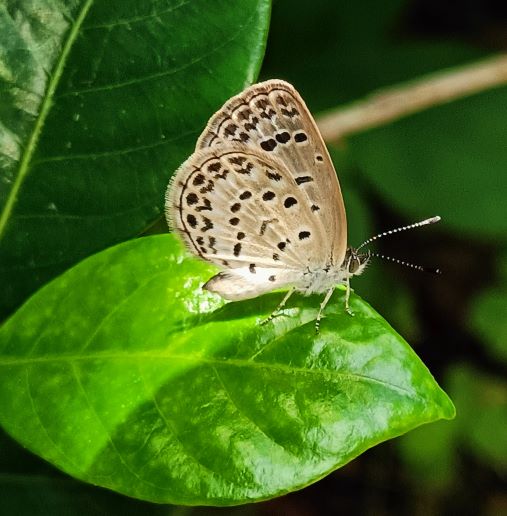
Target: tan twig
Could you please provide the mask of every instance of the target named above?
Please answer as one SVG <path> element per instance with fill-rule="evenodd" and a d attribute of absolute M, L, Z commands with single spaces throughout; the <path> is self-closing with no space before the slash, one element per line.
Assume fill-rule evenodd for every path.
<path fill-rule="evenodd" d="M 325 113 L 317 117 L 317 123 L 325 141 L 329 143 L 338 141 L 349 135 L 391 122 L 418 111 L 492 88 L 507 84 L 507 54 L 503 54 L 468 65 L 439 72 L 410 82 L 402 85 L 381 90 L 361 100 Z"/>

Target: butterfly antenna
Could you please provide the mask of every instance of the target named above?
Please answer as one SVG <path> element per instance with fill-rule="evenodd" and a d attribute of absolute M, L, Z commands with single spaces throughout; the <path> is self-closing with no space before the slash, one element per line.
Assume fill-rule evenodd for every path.
<path fill-rule="evenodd" d="M 442 218 L 439 216 L 435 216 L 419 222 L 380 233 L 370 238 L 361 244 L 356 250 L 358 251 L 363 247 L 380 238 L 394 234 L 400 232 L 439 222 Z M 398 262 L 404 265 L 409 265 L 403 262 Z M 394 260 L 393 259 L 386 257 L 385 258 L 388 259 Z M 419 268 L 416 265 L 415 268 Z M 378 256 L 383 258 L 383 256 Z"/>
<path fill-rule="evenodd" d="M 388 256 L 373 252 L 368 252 L 369 256 L 374 257 L 389 261 L 423 272 L 427 272 L 439 275 L 443 272 L 438 268 L 434 268 L 426 267 L 414 264 L 407 262 Z"/>

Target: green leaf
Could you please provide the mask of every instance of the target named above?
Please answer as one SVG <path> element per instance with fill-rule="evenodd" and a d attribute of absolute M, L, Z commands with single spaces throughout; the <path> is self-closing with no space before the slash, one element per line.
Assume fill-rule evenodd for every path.
<path fill-rule="evenodd" d="M 10 311 L 39 286 L 87 255 L 140 233 L 161 215 L 165 188 L 171 173 L 191 151 L 209 116 L 229 97 L 255 80 L 264 51 L 270 12 L 270 0 L 245 0 L 241 2 L 193 0 L 114 0 L 106 2 L 87 0 L 35 0 L 28 2 L 8 0 L 0 5 L 0 282 L 0 312 Z"/>
<path fill-rule="evenodd" d="M 452 403 L 408 345 L 368 304 L 353 295 L 351 301 L 355 318 L 344 313 L 343 290 L 336 293 L 326 311 L 320 334 L 316 336 L 314 323 L 320 296 L 296 297 L 284 314 L 265 326 L 257 323 L 279 303 L 282 293 L 273 293 L 251 301 L 228 303 L 200 288 L 216 269 L 186 255 L 174 235 L 161 235 L 135 240 L 104 251 L 78 264 L 35 294 L 0 330 L 0 422 L 9 433 L 25 446 L 73 476 L 132 496 L 158 502 L 194 505 L 230 505 L 260 500 L 301 488 L 341 466 L 375 444 L 401 434 L 423 423 L 455 416 Z"/>

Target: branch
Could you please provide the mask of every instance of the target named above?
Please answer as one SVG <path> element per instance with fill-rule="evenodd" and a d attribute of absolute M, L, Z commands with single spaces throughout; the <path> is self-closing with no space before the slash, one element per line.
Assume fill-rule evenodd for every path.
<path fill-rule="evenodd" d="M 451 69 L 424 77 L 399 86 L 392 87 L 381 90 L 361 100 L 325 113 L 317 117 L 316 121 L 325 141 L 329 143 L 338 141 L 349 135 L 392 122 L 398 119 L 427 108 L 455 100 L 459 98 L 474 94 L 490 88 L 501 86 L 507 83 L 507 53 L 465 66 Z"/>

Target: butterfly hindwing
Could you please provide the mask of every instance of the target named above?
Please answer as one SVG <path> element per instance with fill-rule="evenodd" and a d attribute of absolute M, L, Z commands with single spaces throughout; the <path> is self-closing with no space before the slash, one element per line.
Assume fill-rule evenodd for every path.
<path fill-rule="evenodd" d="M 314 264 L 311 256 L 321 256 L 315 251 L 326 238 L 325 227 L 320 219 L 320 212 L 312 209 L 305 191 L 299 188 L 293 176 L 279 159 L 251 149 L 241 144 L 231 143 L 223 147 L 218 146 L 197 151 L 182 165 L 175 175 L 168 190 L 166 202 L 166 213 L 172 227 L 178 231 L 189 248 L 193 253 L 224 268 L 247 268 L 255 275 L 255 268 L 269 268 L 300 271 Z"/>

